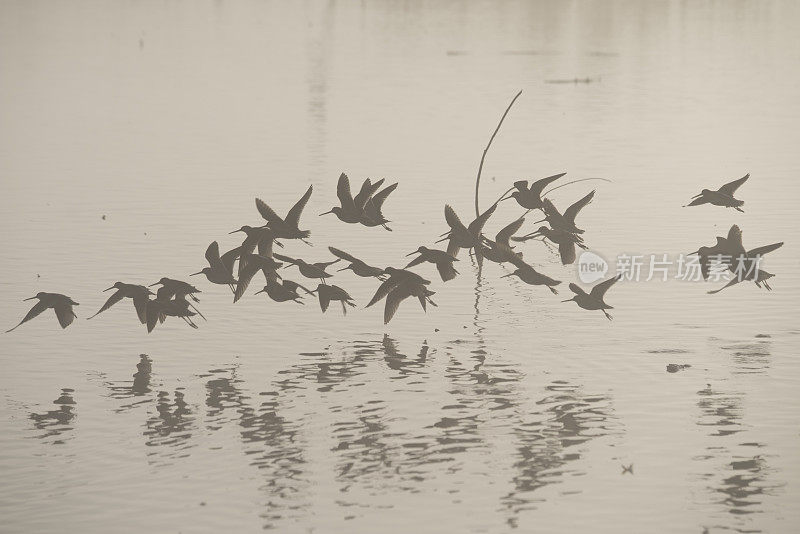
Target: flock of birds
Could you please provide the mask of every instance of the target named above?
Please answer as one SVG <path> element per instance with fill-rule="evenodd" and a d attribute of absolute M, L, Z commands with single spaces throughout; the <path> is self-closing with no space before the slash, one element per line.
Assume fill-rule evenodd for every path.
<path fill-rule="evenodd" d="M 454 265 L 462 248 L 474 255 L 480 267 L 485 260 L 501 264 L 510 263 L 516 270 L 504 276 L 516 276 L 526 284 L 546 286 L 555 295 L 560 281 L 536 271 L 511 244 L 536 239 L 554 244 L 564 265 L 575 263 L 577 248 L 586 249 L 582 235 L 585 231 L 576 225 L 577 215 L 594 199 L 594 190 L 561 212 L 546 195 L 557 187 L 544 191 L 567 173 L 561 173 L 532 182 L 518 181 L 491 206 L 465 226 L 451 206 L 445 204 L 444 213 L 448 229 L 436 243 L 447 242 L 446 251 L 422 246 L 408 256 L 416 255 L 405 267 L 379 267 L 371 265 L 338 248 L 328 247 L 335 260 L 312 263 L 275 252 L 274 247 L 283 248 L 281 241 L 297 239 L 309 244 L 310 231 L 300 229 L 300 218 L 313 190 L 312 185 L 283 218 L 258 197 L 255 201 L 257 210 L 267 222 L 261 226 L 242 226 L 230 234 L 242 233 L 246 236 L 240 245 L 222 254 L 217 241 L 211 242 L 205 253 L 208 266 L 189 276 L 202 275 L 211 283 L 228 286 L 236 303 L 260 271 L 266 283 L 256 294 L 264 293 L 274 301 L 303 303 L 301 294 L 316 295 L 323 313 L 334 300 L 340 302 L 343 312 L 357 304 L 345 289 L 327 282 L 333 275 L 326 270 L 340 261 L 348 264 L 337 271 L 351 270 L 356 276 L 378 279 L 379 285 L 367 308 L 385 299 L 384 325 L 390 321 L 404 299 L 415 297 L 425 311 L 428 304 L 435 306 L 429 280 L 409 269 L 424 263 L 434 264 L 442 281 L 447 282 L 459 275 Z M 168 317 L 178 317 L 196 329 L 195 316 L 205 318 L 195 305 L 201 291 L 190 283 L 165 277 L 150 286 L 117 282 L 105 291 L 115 290 L 105 303 L 89 320 L 126 298 L 131 298 L 139 320 L 150 332 Z M 741 230 L 734 224 L 726 237 L 718 236 L 716 245 L 697 249 L 704 279 L 708 279 L 712 265 L 721 265 L 737 275 L 725 287 L 708 293 L 715 293 L 746 279 L 771 290 L 766 280 L 774 275 L 758 268 L 759 257 L 782 246 L 782 242 L 747 250 L 743 247 Z M 385 181 L 365 179 L 358 193 L 353 197 L 348 176 L 342 173 L 336 186 L 339 205 L 320 215 L 333 214 L 344 223 L 390 229 L 382 212 L 383 204 L 398 184 L 383 187 Z M 39 299 L 23 319 L 7 333 L 52 307 L 62 328 L 69 326 L 76 317 L 73 307 L 79 304 L 64 294 L 41 292 L 27 300 Z M 563 303 L 573 301 L 584 310 L 599 310 L 611 319 L 604 297 L 609 288 L 622 277 L 618 275 L 597 284 L 588 292 L 572 282 L 568 285 L 574 296 Z M 703 189 L 687 206 L 695 206 L 708 203 L 742 211 L 743 201 L 734 198 L 735 191 L 749 178 L 749 174 L 714 190 Z M 483 234 L 483 228 L 500 203 L 511 198 L 526 210 L 524 214 L 501 229 L 492 241 Z M 528 212 L 540 209 L 547 224 L 529 233 L 517 236 Z M 283 276 L 294 265 L 302 277 L 319 282 L 313 290 Z M 155 293 L 149 288 L 160 286 Z"/>

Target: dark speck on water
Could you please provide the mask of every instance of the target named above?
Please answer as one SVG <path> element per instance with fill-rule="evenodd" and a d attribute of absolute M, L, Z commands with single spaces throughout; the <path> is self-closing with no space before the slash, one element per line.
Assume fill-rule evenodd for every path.
<path fill-rule="evenodd" d="M 681 370 L 691 367 L 691 365 L 689 364 L 668 364 L 666 368 L 667 372 L 671 373 L 675 373 Z"/>

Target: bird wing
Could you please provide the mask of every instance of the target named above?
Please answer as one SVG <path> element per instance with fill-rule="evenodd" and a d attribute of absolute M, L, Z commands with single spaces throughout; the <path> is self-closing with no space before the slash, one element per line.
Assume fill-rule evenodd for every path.
<path fill-rule="evenodd" d="M 597 284 L 591 289 L 590 296 L 598 300 L 602 300 L 604 295 L 611 286 L 621 279 L 622 274 Z"/>
<path fill-rule="evenodd" d="M 273 224 L 277 223 L 280 224 L 284 223 L 284 220 L 274 212 L 274 210 L 267 205 L 264 201 L 259 198 L 255 199 L 257 209 L 262 216 L 268 223 Z"/>
<path fill-rule="evenodd" d="M 20 323 L 6 332 L 10 332 L 18 327 L 24 323 L 34 318 L 40 314 L 44 311 L 49 307 L 45 301 L 40 300 L 32 307 Z"/>
<path fill-rule="evenodd" d="M 363 209 L 372 192 L 372 185 L 371 180 L 368 178 L 364 180 L 358 194 L 357 193 L 353 199 L 355 207 L 359 209 Z"/>
<path fill-rule="evenodd" d="M 568 288 L 576 294 L 581 295 L 585 295 L 586 293 L 585 291 L 576 284 L 574 283 L 570 283 Z"/>
<path fill-rule="evenodd" d="M 749 173 L 743 177 L 739 179 L 730 182 L 720 187 L 717 191 L 718 192 L 732 197 L 735 192 L 749 177 Z"/>
<path fill-rule="evenodd" d="M 426 261 L 426 259 L 424 255 L 421 254 L 415 258 L 405 266 L 406 269 L 420 264 Z"/>
<path fill-rule="evenodd" d="M 397 187 L 399 183 L 395 183 L 389 186 L 388 186 L 376 194 L 371 197 L 371 201 L 376 210 L 380 213 L 382 205 L 390 193 L 391 194 Z"/>
<path fill-rule="evenodd" d="M 450 205 L 445 205 L 445 218 L 447 223 L 453 231 L 462 231 L 466 232 L 467 230 L 466 226 L 463 224 L 458 216 Z"/>
<path fill-rule="evenodd" d="M 228 273 L 232 274 L 233 270 L 233 264 L 240 255 L 243 248 L 237 247 L 227 252 L 220 257 L 221 262 L 225 268 Z"/>
<path fill-rule="evenodd" d="M 574 242 L 565 240 L 558 244 L 560 257 L 563 265 L 569 265 L 574 263 L 576 259 L 576 248 Z"/>
<path fill-rule="evenodd" d="M 540 196 L 543 191 L 549 184 L 558 179 L 566 175 L 566 173 L 562 173 L 554 175 L 535 181 L 530 188 L 531 192 L 536 192 Z"/>
<path fill-rule="evenodd" d="M 446 282 L 455 278 L 458 272 L 454 267 L 452 262 L 444 261 L 440 261 L 435 264 L 442 280 Z"/>
<path fill-rule="evenodd" d="M 318 296 L 321 309 L 323 313 L 328 309 L 330 302 L 330 294 L 325 289 L 320 289 L 318 292 Z"/>
<path fill-rule="evenodd" d="M 560 213 L 553 203 L 548 199 L 543 199 L 543 203 L 542 210 L 544 211 L 545 215 L 549 220 L 554 219 L 559 219 L 562 217 Z"/>
<path fill-rule="evenodd" d="M 123 292 L 121 290 L 117 290 L 114 294 L 111 295 L 100 309 L 100 310 L 90 317 L 88 318 L 90 319 L 94 317 L 104 311 L 105 311 L 120 301 L 124 298 Z"/>
<path fill-rule="evenodd" d="M 148 297 L 146 293 L 142 293 L 133 297 L 133 301 L 136 312 L 139 319 L 142 324 L 145 324 L 147 320 L 147 313 Z"/>
<path fill-rule="evenodd" d="M 595 194 L 595 190 L 594 190 L 581 199 L 573 204 L 565 211 L 564 216 L 565 219 L 574 224 L 575 218 L 581 209 L 582 209 L 591 202 Z"/>
<path fill-rule="evenodd" d="M 312 193 L 313 185 L 310 185 L 306 192 L 290 210 L 286 216 L 285 223 L 293 228 L 299 228 L 299 219 Z"/>
<path fill-rule="evenodd" d="M 217 265 L 220 260 L 219 246 L 217 241 L 213 241 L 208 247 L 205 253 L 205 257 L 212 269 Z"/>
<path fill-rule="evenodd" d="M 727 239 L 727 251 L 731 253 L 731 256 L 736 257 L 746 254 L 742 241 L 742 232 L 738 225 L 733 225 L 729 231 Z"/>
<path fill-rule="evenodd" d="M 394 277 L 390 277 L 390 278 L 382 282 L 375 294 L 368 304 L 364 307 L 369 307 L 386 297 L 400 282 Z"/>
<path fill-rule="evenodd" d="M 451 237 L 448 243 L 447 252 L 449 254 L 453 257 L 457 257 L 458 251 L 459 253 L 460 248 L 456 241 L 453 237 Z"/>
<path fill-rule="evenodd" d="M 736 284 L 740 282 L 741 280 L 739 276 L 734 276 L 726 285 L 718 289 L 709 291 L 706 293 L 710 294 L 714 294 L 719 292 L 725 289 L 726 288 Z"/>
<path fill-rule="evenodd" d="M 504 245 L 509 247 L 509 241 L 512 235 L 516 233 L 520 229 L 524 222 L 524 217 L 521 217 L 508 225 L 496 234 L 496 243 Z"/>
<path fill-rule="evenodd" d="M 265 257 L 269 258 L 273 258 L 273 246 L 274 240 L 273 238 L 264 236 L 258 242 L 258 254 Z"/>
<path fill-rule="evenodd" d="M 329 246 L 329 251 L 334 255 L 339 258 L 352 263 L 361 263 L 361 261 L 349 254 L 341 250 L 331 246 Z"/>
<path fill-rule="evenodd" d="M 240 260 L 239 268 L 238 281 L 234 294 L 234 302 L 237 302 L 243 295 L 253 278 L 260 268 L 260 265 L 255 261 Z"/>
<path fill-rule="evenodd" d="M 148 333 L 152 332 L 159 321 L 163 323 L 166 317 L 163 311 L 162 304 L 157 300 L 149 300 L 146 304 L 146 318 L 145 322 L 147 326 Z"/>
<path fill-rule="evenodd" d="M 273 256 L 274 258 L 286 263 L 297 264 L 298 260 L 293 258 L 276 253 L 274 253 Z"/>
<path fill-rule="evenodd" d="M 778 243 L 770 244 L 747 251 L 746 255 L 749 257 L 762 256 L 779 248 L 785 243 L 780 242 Z"/>
<path fill-rule="evenodd" d="M 337 186 L 337 195 L 341 204 L 342 209 L 346 211 L 351 211 L 355 210 L 355 204 L 351 192 L 349 179 L 345 173 L 342 173 L 339 178 Z"/>
<path fill-rule="evenodd" d="M 67 302 L 57 304 L 54 308 L 55 313 L 62 328 L 62 329 L 67 327 L 72 323 L 76 316 L 73 310 L 72 305 Z"/>
<path fill-rule="evenodd" d="M 468 227 L 468 230 L 474 237 L 478 237 L 481 233 L 485 224 L 491 215 L 493 214 L 497 207 L 497 203 L 495 203 L 478 217 L 473 221 L 472 221 Z"/>
<path fill-rule="evenodd" d="M 404 285 L 403 285 L 390 292 L 387 297 L 386 300 L 384 312 L 384 324 L 387 324 L 393 317 L 399 307 L 400 303 L 406 298 L 410 296 L 410 293 Z"/>

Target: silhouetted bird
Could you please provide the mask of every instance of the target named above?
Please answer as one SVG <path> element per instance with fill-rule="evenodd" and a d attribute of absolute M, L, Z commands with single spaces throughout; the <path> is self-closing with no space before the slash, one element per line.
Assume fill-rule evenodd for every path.
<path fill-rule="evenodd" d="M 245 225 L 240 228 L 229 233 L 232 234 L 240 232 L 246 233 L 246 237 L 240 248 L 240 254 L 245 253 L 252 253 L 258 246 L 258 253 L 266 256 L 270 254 L 273 247 L 273 243 L 283 248 L 282 244 L 275 240 L 275 234 L 271 229 L 264 227 L 253 227 Z"/>
<path fill-rule="evenodd" d="M 552 202 L 548 199 L 543 199 L 543 210 L 545 214 L 545 218 L 553 229 L 563 230 L 572 233 L 584 233 L 584 230 L 578 228 L 575 223 L 575 218 L 582 209 L 591 202 L 595 193 L 595 189 L 584 197 L 567 208 L 563 215 L 558 210 Z"/>
<path fill-rule="evenodd" d="M 701 273 L 704 279 L 708 279 L 712 260 L 718 263 L 730 264 L 732 258 L 736 251 L 736 248 L 728 244 L 736 241 L 738 235 L 740 236 L 741 231 L 738 226 L 733 225 L 729 231 L 727 238 L 719 236 L 716 237 L 717 243 L 710 247 L 702 246 L 695 252 L 688 255 L 698 255 L 701 268 Z"/>
<path fill-rule="evenodd" d="M 189 310 L 190 303 L 184 299 L 167 299 L 164 294 L 148 301 L 146 307 L 146 323 L 148 334 L 152 331 L 158 323 L 163 323 L 167 316 L 179 317 L 196 330 L 198 327 L 190 318 L 196 314 Z"/>
<path fill-rule="evenodd" d="M 445 219 L 450 228 L 437 243 L 443 241 L 448 240 L 447 253 L 455 258 L 461 248 L 469 249 L 476 248 L 476 257 L 480 263 L 482 257 L 480 253 L 481 243 L 483 237 L 481 233 L 484 226 L 489 217 L 493 214 L 497 206 L 496 202 L 491 207 L 470 223 L 468 227 L 463 224 L 451 206 L 445 205 Z"/>
<path fill-rule="evenodd" d="M 146 310 L 149 296 L 154 294 L 146 287 L 141 285 L 127 284 L 120 282 L 116 282 L 113 286 L 105 290 L 105 292 L 116 289 L 115 293 L 111 295 L 102 307 L 93 315 L 86 319 L 90 319 L 105 311 L 124 298 L 132 298 L 137 315 L 141 323 L 145 324 L 147 320 Z"/>
<path fill-rule="evenodd" d="M 174 291 L 175 288 L 168 285 L 167 286 L 163 286 L 158 289 L 156 295 L 156 299 L 163 301 L 168 301 L 172 300 L 176 301 L 181 305 L 191 309 L 198 315 L 205 320 L 208 320 L 206 318 L 195 305 L 187 301 L 187 294 L 182 291 Z M 200 302 L 196 298 L 194 302 Z"/>
<path fill-rule="evenodd" d="M 159 281 L 147 287 L 152 287 L 157 285 L 161 285 L 164 293 L 159 290 L 158 294 L 164 295 L 165 298 L 169 299 L 177 295 L 185 297 L 186 295 L 195 302 L 199 302 L 199 299 L 193 294 L 201 292 L 201 291 L 189 283 L 178 280 L 162 277 Z"/>
<path fill-rule="evenodd" d="M 214 241 L 209 246 L 206 251 L 205 256 L 210 266 L 203 269 L 199 272 L 191 274 L 190 276 L 204 274 L 209 282 L 216 284 L 224 284 L 229 286 L 232 292 L 235 292 L 235 285 L 237 281 L 233 276 L 233 267 L 234 263 L 241 253 L 241 247 L 236 247 L 221 257 L 220 258 L 218 242 Z"/>
<path fill-rule="evenodd" d="M 514 240 L 523 241 L 541 236 L 558 245 L 562 265 L 566 265 L 574 263 L 576 259 L 576 245 L 583 249 L 587 248 L 584 244 L 581 236 L 564 230 L 547 228 L 547 226 L 542 226 L 534 232 L 519 238 L 514 238 Z"/>
<path fill-rule="evenodd" d="M 489 260 L 500 264 L 513 261 L 514 257 L 522 258 L 522 252 L 514 252 L 513 248 L 510 244 L 510 240 L 514 234 L 520 229 L 525 220 L 524 217 L 516 220 L 506 226 L 496 234 L 495 242 L 484 237 L 481 249 L 481 254 Z"/>
<path fill-rule="evenodd" d="M 398 183 L 394 183 L 368 198 L 364 206 L 364 212 L 360 222 L 367 227 L 381 226 L 388 231 L 392 231 L 385 223 L 391 222 L 385 218 L 382 212 L 382 206 L 389 194 L 397 188 Z"/>
<path fill-rule="evenodd" d="M 518 276 L 524 283 L 531 285 L 546 285 L 555 295 L 559 292 L 553 287 L 559 285 L 561 282 L 538 272 L 531 266 L 526 263 L 520 258 L 517 258 L 511 261 L 517 268 L 515 271 L 502 277 Z"/>
<path fill-rule="evenodd" d="M 426 303 L 436 306 L 430 297 L 436 293 L 424 287 L 431 282 L 411 271 L 388 267 L 384 270 L 390 277 L 381 284 L 373 297 L 366 307 L 371 306 L 384 298 L 387 299 L 384 312 L 384 324 L 388 323 L 394 315 L 402 300 L 411 296 L 417 297 L 422 307 L 426 311 Z"/>
<path fill-rule="evenodd" d="M 307 203 L 312 193 L 313 186 L 309 186 L 306 192 L 301 198 L 290 210 L 284 219 L 280 217 L 265 203 L 260 199 L 256 197 L 256 205 L 259 212 L 268 221 L 268 226 L 273 232 L 275 238 L 292 239 L 298 239 L 305 241 L 310 235 L 310 230 L 299 230 L 299 220 L 303 210 Z"/>
<path fill-rule="evenodd" d="M 527 181 L 520 181 L 514 182 L 514 186 L 517 190 L 512 193 L 509 198 L 514 198 L 520 206 L 529 210 L 538 209 L 543 209 L 543 204 L 542 193 L 547 186 L 554 181 L 566 175 L 566 173 L 562 173 L 551 176 L 535 181 L 529 187 Z"/>
<path fill-rule="evenodd" d="M 267 281 L 276 280 L 281 277 L 277 273 L 277 269 L 284 264 L 277 262 L 270 256 L 266 256 L 258 254 L 253 254 L 243 253 L 240 258 L 239 263 L 239 279 L 234 294 L 234 303 L 238 301 L 244 294 L 252 279 L 259 270 L 262 271 Z"/>
<path fill-rule="evenodd" d="M 274 301 L 279 302 L 293 301 L 304 305 L 297 291 L 298 288 L 302 289 L 309 294 L 313 294 L 313 292 L 296 282 L 289 280 L 283 280 L 282 282 L 275 280 L 268 280 L 267 285 L 261 290 L 254 294 L 265 293 Z"/>
<path fill-rule="evenodd" d="M 366 263 L 343 251 L 334 247 L 328 247 L 331 253 L 343 260 L 351 263 L 347 266 L 337 271 L 352 270 L 357 276 L 364 277 L 374 277 L 381 278 L 384 274 L 384 269 L 371 266 Z"/>
<path fill-rule="evenodd" d="M 338 257 L 335 261 L 326 262 L 308 263 L 301 259 L 278 254 L 274 254 L 274 257 L 279 260 L 288 264 L 297 266 L 300 272 L 304 277 L 312 279 L 321 279 L 324 284 L 324 279 L 333 276 L 324 270 L 329 266 L 341 260 Z"/>
<path fill-rule="evenodd" d="M 443 281 L 448 281 L 453 279 L 459 272 L 454 268 L 453 263 L 458 260 L 447 252 L 420 246 L 417 250 L 407 255 L 419 254 L 419 256 L 411 261 L 406 267 L 407 268 L 426 262 L 435 264 Z"/>
<path fill-rule="evenodd" d="M 743 213 L 741 207 L 745 202 L 734 198 L 735 191 L 749 178 L 749 173 L 741 178 L 725 184 L 715 191 L 707 189 L 703 189 L 700 194 L 694 196 L 692 201 L 684 207 L 696 206 L 708 203 L 715 205 L 733 208 Z"/>
<path fill-rule="evenodd" d="M 339 178 L 337 186 L 337 195 L 340 202 L 340 206 L 334 207 L 327 212 L 320 214 L 320 216 L 331 213 L 335 214 L 341 221 L 352 224 L 356 224 L 361 222 L 364 215 L 364 209 L 368 196 L 363 197 L 359 195 L 359 201 L 357 204 L 351 194 L 349 179 L 345 173 L 342 173 Z"/>
<path fill-rule="evenodd" d="M 621 274 L 615 277 L 596 284 L 589 293 L 573 283 L 569 283 L 569 288 L 576 294 L 571 298 L 562 302 L 568 302 L 573 301 L 577 303 L 579 307 L 588 310 L 601 310 L 610 321 L 613 317 L 604 310 L 614 309 L 604 301 L 604 295 L 612 285 L 621 279 Z"/>
<path fill-rule="evenodd" d="M 26 301 L 35 299 L 39 300 L 16 326 L 6 331 L 6 333 L 10 332 L 14 330 L 24 323 L 34 318 L 49 308 L 53 308 L 60 325 L 64 329 L 71 324 L 76 316 L 72 307 L 79 304 L 71 299 L 71 298 L 62 294 L 53 293 L 39 292 L 33 297 L 22 300 Z"/>
<path fill-rule="evenodd" d="M 738 226 L 734 225 L 731 229 L 724 245 L 731 259 L 728 269 L 734 273 L 734 277 L 724 286 L 716 290 L 708 291 L 710 295 L 743 281 L 748 280 L 753 281 L 759 288 L 763 284 L 768 291 L 772 289 L 766 281 L 775 275 L 758 268 L 762 256 L 781 247 L 783 242 L 774 243 L 746 251 L 742 243 L 742 233 Z"/>
<path fill-rule="evenodd" d="M 338 286 L 334 285 L 328 285 L 320 283 L 315 291 L 318 295 L 320 306 L 323 313 L 327 310 L 331 301 L 340 301 L 342 306 L 343 312 L 346 316 L 347 311 L 346 304 L 355 308 L 355 304 L 352 298 L 345 290 Z"/>

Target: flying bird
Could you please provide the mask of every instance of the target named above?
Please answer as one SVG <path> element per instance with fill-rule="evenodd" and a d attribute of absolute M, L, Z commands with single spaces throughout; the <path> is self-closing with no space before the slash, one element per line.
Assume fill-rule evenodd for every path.
<path fill-rule="evenodd" d="M 201 292 L 201 291 L 192 285 L 186 282 L 165 277 L 162 277 L 159 281 L 147 287 L 152 287 L 158 285 L 163 287 L 157 292 L 165 297 L 163 298 L 170 299 L 175 296 L 184 297 L 188 296 L 190 298 L 195 302 L 199 302 L 199 299 L 194 294 Z"/>
<path fill-rule="evenodd" d="M 275 238 L 290 239 L 299 239 L 307 243 L 306 239 L 310 236 L 310 230 L 299 230 L 299 219 L 312 193 L 313 186 L 309 186 L 306 192 L 294 206 L 290 210 L 284 219 L 279 216 L 264 201 L 259 198 L 255 200 L 258 211 L 267 222 L 269 227 L 273 233 Z"/>
<path fill-rule="evenodd" d="M 312 291 L 317 293 L 319 299 L 320 307 L 323 313 L 327 310 L 331 301 L 340 301 L 342 306 L 343 312 L 346 316 L 347 310 L 347 305 L 355 308 L 356 305 L 352 298 L 345 290 L 338 286 L 320 283 L 316 290 Z"/>
<path fill-rule="evenodd" d="M 420 254 L 407 265 L 406 269 L 424 262 L 434 263 L 441 277 L 442 281 L 448 281 L 453 279 L 458 273 L 453 264 L 458 259 L 444 251 L 428 248 L 424 246 L 420 246 L 417 250 L 407 255 Z"/>
<path fill-rule="evenodd" d="M 561 282 L 536 271 L 532 266 L 526 263 L 521 258 L 517 258 L 511 261 L 518 268 L 514 271 L 501 277 L 501 278 L 513 276 L 518 276 L 524 283 L 531 285 L 546 285 L 554 295 L 558 293 L 554 286 L 558 286 Z"/>
<path fill-rule="evenodd" d="M 338 258 L 334 261 L 326 262 L 309 263 L 301 259 L 278 254 L 274 254 L 275 258 L 290 265 L 294 265 L 297 266 L 300 272 L 304 277 L 312 279 L 321 279 L 324 284 L 324 279 L 334 276 L 324 270 L 329 266 L 342 260 Z"/>
<path fill-rule="evenodd" d="M 584 230 L 577 227 L 575 222 L 575 218 L 582 209 L 592 201 L 596 191 L 594 190 L 567 208 L 562 216 L 558 210 L 552 202 L 548 199 L 543 199 L 543 210 L 545 214 L 545 218 L 553 229 L 563 230 L 572 233 L 583 234 Z"/>
<path fill-rule="evenodd" d="M 384 274 L 384 269 L 371 266 L 355 257 L 339 249 L 328 246 L 330 252 L 337 257 L 351 264 L 337 271 L 352 270 L 357 276 L 364 277 L 374 277 L 381 278 Z"/>
<path fill-rule="evenodd" d="M 745 250 L 742 241 L 742 233 L 738 225 L 733 225 L 725 242 L 726 250 L 729 254 L 731 261 L 727 268 L 736 275 L 724 286 L 716 290 L 708 291 L 709 294 L 715 294 L 726 288 L 746 280 L 752 281 L 760 288 L 762 283 L 767 290 L 771 290 L 767 280 L 775 275 L 759 268 L 760 261 L 762 256 L 783 246 L 783 242 L 774 243 L 749 250 Z"/>
<path fill-rule="evenodd" d="M 588 293 L 580 287 L 573 283 L 569 283 L 569 288 L 576 294 L 571 298 L 562 302 L 575 301 L 579 307 L 588 310 L 601 310 L 610 321 L 613 317 L 605 311 L 608 309 L 613 309 L 613 307 L 607 304 L 604 300 L 604 295 L 612 285 L 621 279 L 622 275 L 618 275 L 613 278 L 606 280 L 595 285 L 589 293 Z"/>
<path fill-rule="evenodd" d="M 320 214 L 320 216 L 332 213 L 345 223 L 356 224 L 361 222 L 364 216 L 364 206 L 369 197 L 366 194 L 362 195 L 357 195 L 358 203 L 353 197 L 351 192 L 349 179 L 345 173 L 341 173 L 337 185 L 337 195 L 340 202 L 340 206 L 336 206 L 327 212 Z M 366 180 L 362 190 L 368 185 L 369 180 Z"/>
<path fill-rule="evenodd" d="M 384 270 L 390 277 L 382 282 L 375 294 L 366 307 L 370 307 L 384 298 L 387 299 L 384 312 L 384 324 L 388 324 L 402 301 L 410 296 L 414 296 L 418 298 L 424 311 L 427 303 L 436 306 L 435 302 L 430 298 L 435 292 L 428 290 L 426 286 L 431 282 L 411 271 L 388 267 Z"/>
<path fill-rule="evenodd" d="M 131 298 L 133 302 L 138 318 L 142 324 L 146 324 L 147 320 L 147 304 L 149 297 L 153 292 L 143 285 L 127 284 L 118 281 L 113 286 L 103 291 L 106 292 L 116 289 L 116 291 L 111 295 L 100 309 L 93 315 L 87 318 L 87 320 L 92 318 L 105 311 L 124 298 Z"/>
<path fill-rule="evenodd" d="M 513 261 L 511 257 L 522 257 L 522 252 L 514 252 L 513 247 L 509 244 L 512 237 L 521 227 L 525 220 L 523 216 L 507 225 L 497 233 L 494 242 L 484 237 L 481 249 L 481 255 L 490 261 L 500 264 Z"/>
<path fill-rule="evenodd" d="M 293 281 L 284 279 L 283 281 L 269 279 L 263 289 L 254 294 L 266 293 L 268 297 L 277 302 L 293 301 L 300 304 L 304 304 L 297 290 L 302 289 L 309 294 L 314 293 L 300 284 Z"/>
<path fill-rule="evenodd" d="M 386 223 L 391 222 L 385 218 L 382 212 L 382 206 L 389 194 L 397 188 L 398 183 L 394 183 L 375 194 L 369 197 L 364 205 L 364 212 L 360 222 L 365 226 L 372 227 L 380 225 L 389 232 L 391 230 Z"/>
<path fill-rule="evenodd" d="M 581 236 L 561 229 L 552 229 L 546 226 L 541 226 L 536 231 L 521 237 L 512 239 L 519 241 L 524 241 L 529 239 L 533 239 L 540 236 L 558 245 L 560 258 L 563 265 L 568 265 L 574 263 L 576 259 L 576 246 L 583 249 L 587 249 Z"/>
<path fill-rule="evenodd" d="M 258 254 L 245 253 L 240 257 L 239 264 L 239 277 L 234 294 L 234 303 L 238 301 L 243 295 L 256 273 L 261 269 L 267 281 L 276 280 L 281 277 L 277 273 L 277 269 L 284 264 L 277 262 L 270 256 L 266 256 Z"/>
<path fill-rule="evenodd" d="M 463 224 L 454 210 L 450 205 L 445 205 L 445 218 L 450 230 L 439 237 L 443 237 L 436 243 L 447 240 L 448 242 L 447 253 L 456 258 L 459 250 L 463 248 L 476 250 L 476 257 L 479 263 L 483 260 L 480 251 L 483 237 L 482 232 L 484 226 L 497 207 L 497 203 L 495 203 L 467 226 Z"/>
<path fill-rule="evenodd" d="M 528 210 L 539 209 L 543 209 L 543 200 L 541 195 L 546 187 L 554 181 L 566 175 L 566 173 L 562 173 L 551 176 L 532 182 L 528 187 L 528 181 L 518 181 L 513 183 L 516 190 L 507 198 L 514 198 L 520 206 Z"/>
<path fill-rule="evenodd" d="M 40 292 L 34 296 L 23 300 L 25 301 L 38 299 L 38 302 L 34 305 L 20 322 L 14 327 L 6 331 L 6 333 L 13 331 L 24 323 L 36 317 L 49 308 L 53 308 L 60 325 L 64 329 L 71 324 L 76 317 L 72 307 L 79 304 L 64 294 Z"/>
<path fill-rule="evenodd" d="M 703 189 L 700 194 L 694 196 L 692 201 L 684 207 L 696 206 L 708 203 L 714 205 L 727 207 L 736 209 L 737 211 L 744 212 L 741 208 L 744 202 L 733 197 L 736 190 L 750 177 L 749 173 L 743 177 L 725 184 L 718 189 L 714 191 L 707 189 Z"/>
<path fill-rule="evenodd" d="M 237 247 L 220 257 L 218 241 L 213 241 L 206 250 L 205 257 L 210 266 L 203 268 L 200 272 L 189 274 L 193 276 L 204 274 L 210 283 L 228 285 L 233 293 L 235 290 L 235 285 L 237 282 L 233 275 L 233 269 L 234 263 L 241 253 L 241 247 Z"/>

